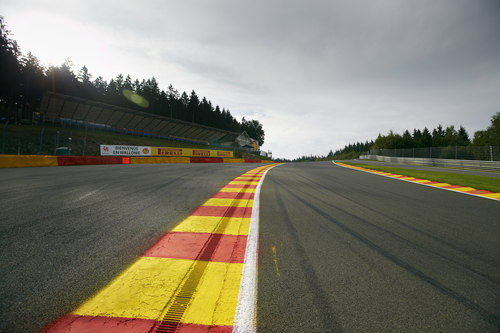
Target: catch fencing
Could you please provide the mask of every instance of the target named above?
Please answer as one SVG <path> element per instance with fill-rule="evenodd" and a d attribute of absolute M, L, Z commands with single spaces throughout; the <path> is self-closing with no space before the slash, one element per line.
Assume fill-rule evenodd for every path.
<path fill-rule="evenodd" d="M 469 160 L 449 159 L 412 158 L 404 157 L 395 157 L 375 155 L 361 155 L 359 159 L 375 160 L 380 161 L 408 165 L 431 166 L 449 168 L 461 168 L 474 170 L 489 171 L 500 172 L 500 161 Z"/>
<path fill-rule="evenodd" d="M 495 161 L 500 161 L 500 146 L 449 146 L 447 147 L 436 147 L 414 148 L 390 149 L 371 149 L 369 154 L 372 155 L 392 157 L 415 158 L 438 159 L 472 160 Z"/>
<path fill-rule="evenodd" d="M 232 156 L 235 151 L 235 157 L 252 158 L 256 155 L 245 150 L 234 147 L 229 148 L 211 144 L 207 145 L 197 144 L 189 142 L 159 140 L 151 141 L 151 138 L 142 136 L 128 137 L 112 134 L 107 131 L 92 127 L 74 127 L 64 123 L 59 126 L 40 126 L 11 124 L 7 122 L 0 124 L 0 154 L 15 155 L 60 155 L 97 156 L 101 155 L 100 145 L 113 143 L 123 145 L 164 146 L 175 146 L 180 148 L 209 149 L 211 150 L 218 149 L 227 153 L 218 155 L 225 157 Z"/>

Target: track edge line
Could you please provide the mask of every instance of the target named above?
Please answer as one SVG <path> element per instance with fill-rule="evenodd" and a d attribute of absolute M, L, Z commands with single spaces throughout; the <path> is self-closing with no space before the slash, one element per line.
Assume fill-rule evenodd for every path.
<path fill-rule="evenodd" d="M 260 190 L 268 171 L 277 166 L 276 165 L 266 170 L 256 188 L 252 210 L 245 254 L 236 309 L 233 326 L 233 332 L 242 333 L 252 333 L 256 332 L 256 313 L 257 291 L 257 274 L 258 252 L 259 220 L 260 196 Z"/>
<path fill-rule="evenodd" d="M 331 161 L 334 165 L 348 169 L 360 171 L 370 174 L 375 175 L 381 176 L 392 179 L 396 179 L 414 184 L 422 185 L 433 188 L 437 189 L 446 190 L 455 193 L 465 194 L 468 195 L 482 198 L 492 200 L 498 202 L 499 200 L 497 199 L 479 195 L 465 192 L 457 191 L 450 189 L 425 184 L 411 181 L 412 180 L 407 180 L 388 176 L 375 173 L 367 171 L 354 168 L 352 168 L 337 164 L 335 161 Z"/>

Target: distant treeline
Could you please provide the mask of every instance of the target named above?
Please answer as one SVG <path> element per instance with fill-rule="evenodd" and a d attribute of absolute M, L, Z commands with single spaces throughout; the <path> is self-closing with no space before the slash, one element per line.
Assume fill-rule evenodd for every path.
<path fill-rule="evenodd" d="M 432 130 L 432 134 L 426 127 L 422 130 L 418 129 L 414 129 L 412 133 L 407 130 L 404 131 L 402 135 L 391 131 L 386 135 L 379 135 L 371 148 L 386 149 L 417 148 L 426 147 L 464 146 L 470 144 L 471 142 L 468 134 L 464 127 L 460 126 L 458 132 L 453 125 L 449 126 L 445 129 L 439 124 L 438 127 Z"/>
<path fill-rule="evenodd" d="M 414 129 L 411 134 L 408 130 L 404 131 L 402 135 L 390 131 L 387 135 L 379 135 L 370 149 L 388 149 L 415 148 L 436 147 L 463 146 L 473 145 L 476 146 L 500 146 L 500 111 L 491 117 L 491 122 L 487 129 L 481 130 L 475 132 L 472 141 L 469 135 L 463 126 L 460 126 L 458 130 L 452 125 L 445 128 L 439 125 L 431 131 L 426 128 L 422 130 L 418 129 Z"/>
<path fill-rule="evenodd" d="M 261 124 L 256 120 L 244 120 L 238 122 L 227 109 L 215 106 L 204 97 L 200 99 L 193 89 L 189 95 L 185 92 L 179 92 L 171 84 L 166 90 L 161 90 L 155 77 L 145 80 L 132 79 L 129 75 L 120 74 L 108 82 L 100 76 L 93 78 L 86 66 L 82 67 L 77 73 L 73 73 L 71 61 L 67 60 L 63 65 L 44 68 L 36 57 L 29 52 L 23 56 L 16 41 L 10 38 L 10 32 L 7 28 L 3 17 L 0 15 L 0 118 L 13 117 L 16 110 L 22 109 L 26 114 L 36 110 L 39 105 L 44 92 L 48 90 L 60 93 L 133 109 L 231 131 L 238 132 L 246 131 L 248 135 L 258 141 L 261 146 L 264 142 L 264 132 Z M 132 103 L 133 98 L 126 98 L 127 92 L 133 92 L 141 97 L 142 103 Z"/>
<path fill-rule="evenodd" d="M 374 142 L 372 141 L 368 141 L 364 143 L 359 142 L 352 144 L 348 144 L 343 148 L 335 151 L 334 153 L 331 149 L 327 155 L 323 156 L 314 155 L 304 156 L 292 160 L 284 159 L 277 159 L 277 161 L 286 162 L 297 162 L 320 161 L 338 159 L 349 159 L 358 157 L 362 153 L 367 151 L 373 146 Z"/>
<path fill-rule="evenodd" d="M 414 129 L 411 134 L 409 130 L 405 130 L 402 135 L 391 131 L 386 135 L 379 134 L 377 138 L 373 141 L 361 142 L 346 145 L 343 149 L 337 150 L 333 153 L 332 149 L 326 156 L 304 156 L 290 161 L 294 162 L 314 161 L 357 158 L 360 154 L 369 152 L 372 149 L 394 149 L 415 148 L 438 147 L 461 146 L 500 146 L 500 112 L 497 112 L 492 118 L 488 129 L 476 131 L 472 141 L 471 141 L 467 132 L 463 126 L 460 126 L 458 130 L 452 125 L 445 128 L 439 125 L 431 131 L 426 128 L 422 130 L 418 129 Z M 291 160 L 280 160 L 283 161 L 289 161 Z"/>

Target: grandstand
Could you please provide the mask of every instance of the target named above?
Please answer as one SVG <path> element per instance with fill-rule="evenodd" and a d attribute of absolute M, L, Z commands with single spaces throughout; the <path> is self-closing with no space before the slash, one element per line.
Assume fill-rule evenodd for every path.
<path fill-rule="evenodd" d="M 227 138 L 240 137 L 242 133 L 238 133 L 179 120 L 98 102 L 52 92 L 48 92 L 43 96 L 40 108 L 41 121 L 64 122 L 84 126 L 89 126 L 131 134 L 142 135 L 205 144 L 227 142 Z"/>

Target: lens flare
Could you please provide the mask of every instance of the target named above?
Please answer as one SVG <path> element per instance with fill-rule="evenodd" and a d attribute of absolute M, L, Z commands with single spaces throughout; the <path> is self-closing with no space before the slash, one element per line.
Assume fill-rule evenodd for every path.
<path fill-rule="evenodd" d="M 145 108 L 149 107 L 149 102 L 143 97 L 139 95 L 131 90 L 127 89 L 124 89 L 123 91 L 123 95 L 129 100 L 139 106 Z"/>

